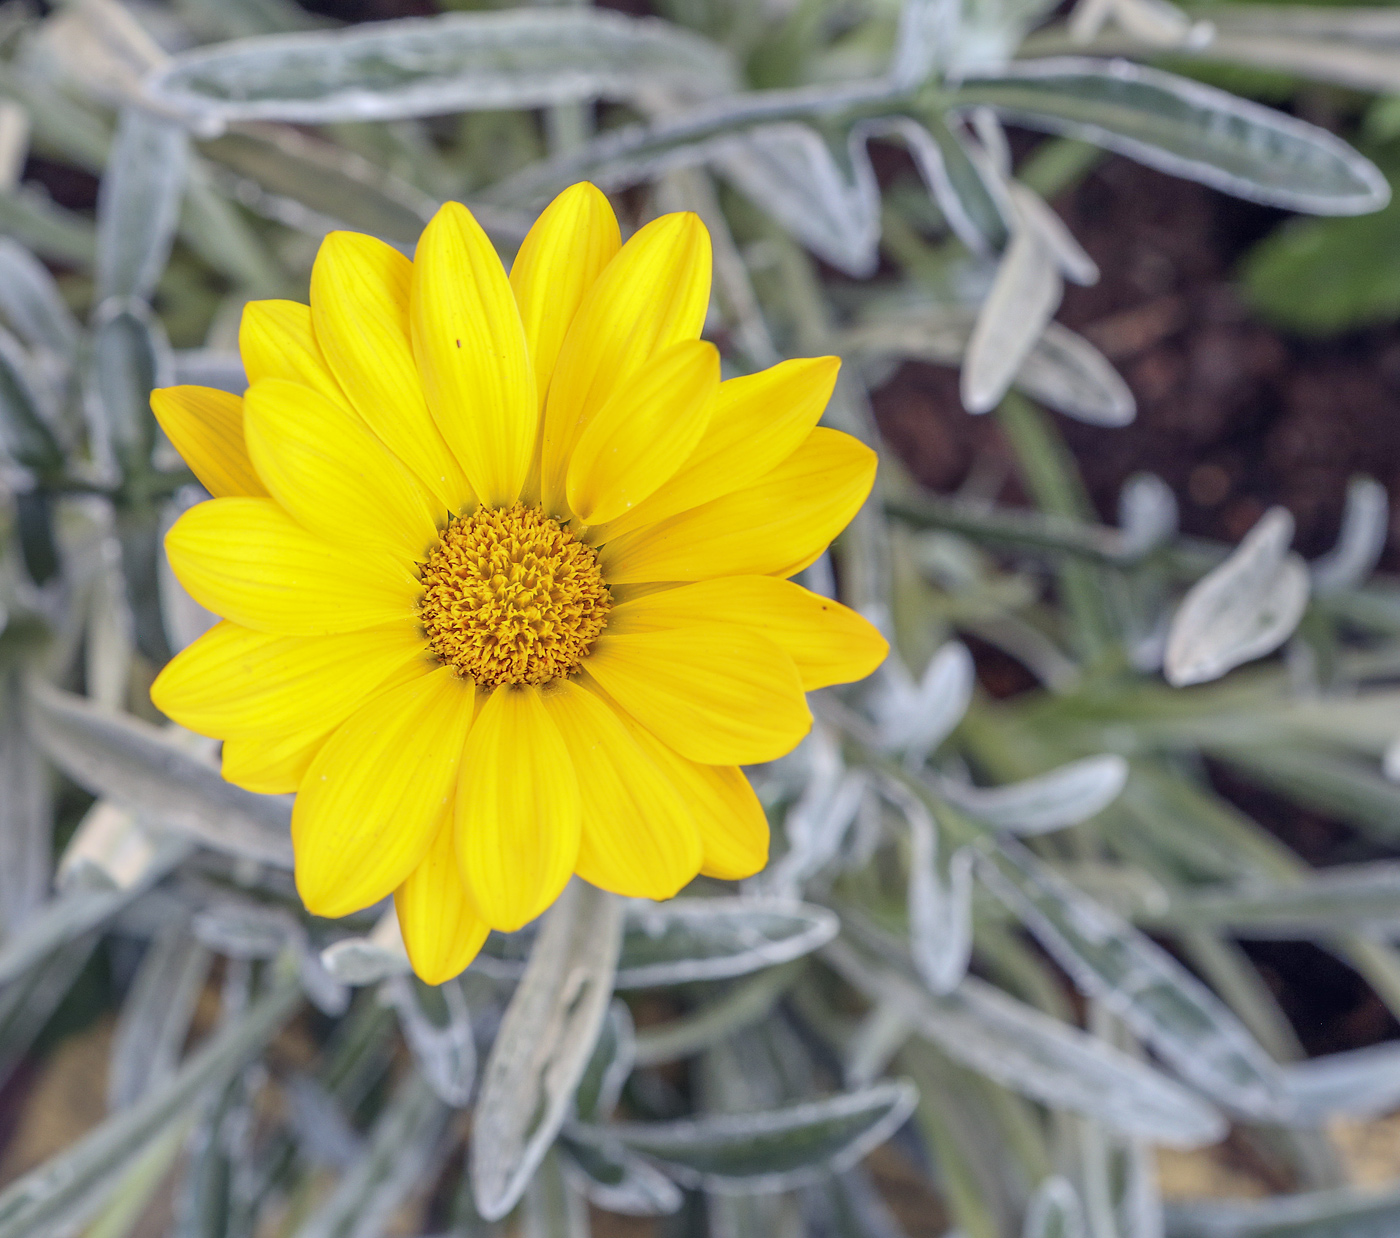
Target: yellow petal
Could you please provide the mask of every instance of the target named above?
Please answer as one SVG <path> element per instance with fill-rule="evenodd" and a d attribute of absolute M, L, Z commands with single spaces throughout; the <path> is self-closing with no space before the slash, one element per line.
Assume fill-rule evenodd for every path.
<path fill-rule="evenodd" d="M 426 853 L 444 811 L 452 801 L 464 743 L 472 721 L 474 687 L 443 666 L 425 676 L 377 696 L 359 708 L 332 735 L 310 765 L 293 807 L 292 830 L 298 891 L 311 914 L 336 917 L 367 907 L 390 894 L 407 878 Z"/>
<path fill-rule="evenodd" d="M 417 659 L 425 675 L 431 667 L 425 656 L 425 639 L 413 625 L 404 624 L 328 636 L 275 636 L 223 621 L 175 656 L 160 673 L 151 689 L 151 699 L 164 714 L 192 730 L 221 738 L 282 735 L 319 728 L 323 734 L 345 718 L 390 675 Z"/>
<path fill-rule="evenodd" d="M 538 401 L 521 319 L 509 281 L 487 236 L 464 206 L 450 201 L 439 210 L 420 238 L 413 267 L 410 314 L 413 349 L 428 404 L 436 423 L 457 457 L 481 503 L 507 507 L 518 498 L 530 469 L 538 433 Z"/>
<path fill-rule="evenodd" d="M 559 351 L 579 304 L 597 277 L 617 253 L 621 245 L 618 224 L 607 198 L 593 185 L 582 181 L 559 194 L 538 218 L 521 245 L 510 271 L 510 281 L 517 301 L 534 370 L 540 409 L 544 403 Z"/>
<path fill-rule="evenodd" d="M 888 643 L 868 621 L 852 610 L 790 582 L 767 576 L 717 578 L 656 593 L 617 604 L 608 615 L 607 632 L 616 635 L 688 626 L 708 621 L 745 626 L 766 636 L 792 657 L 806 691 L 838 683 L 854 682 L 872 673 L 888 654 Z"/>
<path fill-rule="evenodd" d="M 801 448 L 756 484 L 606 543 L 599 557 L 609 584 L 655 581 L 692 581 L 728 575 L 789 574 L 818 555 L 852 519 L 872 488 L 877 460 L 874 452 L 848 435 L 819 427 L 811 432 Z"/>
<path fill-rule="evenodd" d="M 579 851 L 581 813 L 579 787 L 567 746 L 534 687 L 496 689 L 486 701 L 469 738 L 458 793 L 456 819 L 458 859 L 469 896 L 487 923 L 502 931 L 514 931 L 536 917 L 553 902 L 569 879 Z"/>
<path fill-rule="evenodd" d="M 726 380 L 718 389 L 707 428 L 697 447 L 665 487 L 597 533 L 603 542 L 753 484 L 797 450 L 818 422 L 830 398 L 840 366 L 839 357 L 818 357 L 785 361 L 759 373 Z"/>
<path fill-rule="evenodd" d="M 425 483 L 444 509 L 454 514 L 473 505 L 471 490 L 463 472 L 429 412 L 414 357 L 409 328 L 410 291 L 413 267 L 409 259 L 377 238 L 341 230 L 327 235 L 318 252 L 311 278 L 311 319 L 320 348 L 351 404 L 382 442 Z"/>
<path fill-rule="evenodd" d="M 416 603 L 423 587 L 406 567 L 383 551 L 335 546 L 306 531 L 270 499 L 224 498 L 201 503 L 184 513 L 168 533 L 164 544 L 172 570 L 196 601 L 225 618 L 258 631 L 307 636 L 353 631 L 398 622 L 417 626 Z"/>
<path fill-rule="evenodd" d="M 314 732 L 299 732 L 273 738 L 235 738 L 224 741 L 222 755 L 222 776 L 228 781 L 246 790 L 264 794 L 284 794 L 296 791 L 316 754 L 328 737 L 329 731 L 317 728 Z"/>
<path fill-rule="evenodd" d="M 239 331 L 239 347 L 248 381 L 251 385 L 265 378 L 282 378 L 310 387 L 331 399 L 342 400 L 344 396 L 331 372 L 313 331 L 311 311 L 307 305 L 285 300 L 265 300 L 246 303 L 244 308 Z"/>
<path fill-rule="evenodd" d="M 688 804 L 699 830 L 703 849 L 702 874 L 725 880 L 738 880 L 757 874 L 767 863 L 770 833 L 766 813 L 741 769 L 735 766 L 703 765 L 682 756 L 620 710 L 617 714 L 645 754 L 662 770 Z"/>
<path fill-rule="evenodd" d="M 433 499 L 414 476 L 344 403 L 328 399 L 311 389 L 282 379 L 264 379 L 253 385 L 246 396 L 245 411 L 249 455 L 271 494 L 292 517 L 317 536 L 351 547 L 377 546 L 414 564 L 423 561 L 438 538 Z"/>
<path fill-rule="evenodd" d="M 702 341 L 684 341 L 654 355 L 594 416 L 578 440 L 567 473 L 567 496 L 570 509 L 585 523 L 601 523 L 615 518 L 662 487 L 696 447 L 709 420 L 712 397 L 719 384 L 719 354 L 712 344 Z"/>
<path fill-rule="evenodd" d="M 582 806 L 582 834 L 575 870 L 587 882 L 622 896 L 669 899 L 696 875 L 703 855 L 695 818 L 675 786 L 641 750 L 618 715 L 596 695 L 564 680 L 543 691 L 544 703 L 565 741 L 577 776 Z"/>
<path fill-rule="evenodd" d="M 151 395 L 151 407 L 160 425 L 173 445 L 209 493 L 215 497 L 262 496 L 267 493 L 250 460 L 244 437 L 243 402 L 240 397 L 219 390 L 194 386 L 180 386 L 154 390 Z"/>
<path fill-rule="evenodd" d="M 622 708 L 683 755 L 706 764 L 742 764 L 771 760 L 790 752 L 810 728 L 811 718 L 794 663 L 774 642 L 747 629 L 716 624 L 618 636 L 605 633 L 596 642 L 584 668 Z"/>
<path fill-rule="evenodd" d="M 659 218 L 638 231 L 597 278 L 581 302 L 559 352 L 546 403 L 542 452 L 542 485 L 545 508 L 557 515 L 565 514 L 568 463 L 579 437 L 595 413 L 653 354 L 680 341 L 698 339 L 710 300 L 711 251 L 708 233 L 696 215 L 681 212 Z"/>
<path fill-rule="evenodd" d="M 463 886 L 456 859 L 453 814 L 450 804 L 445 810 L 428 851 L 407 879 L 395 891 L 395 906 L 402 937 L 415 973 L 427 984 L 439 985 L 461 973 L 476 956 L 490 931 L 473 906 Z"/>

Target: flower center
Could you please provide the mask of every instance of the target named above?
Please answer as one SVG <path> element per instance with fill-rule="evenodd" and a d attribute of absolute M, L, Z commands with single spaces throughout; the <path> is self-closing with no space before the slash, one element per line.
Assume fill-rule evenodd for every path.
<path fill-rule="evenodd" d="M 599 567 L 597 552 L 537 508 L 517 504 L 509 508 L 480 508 L 473 514 L 452 519 L 422 568 L 423 594 L 419 610 L 432 650 L 441 660 L 480 685 L 541 684 L 567 676 L 579 666 L 604 627 L 612 602 Z"/>

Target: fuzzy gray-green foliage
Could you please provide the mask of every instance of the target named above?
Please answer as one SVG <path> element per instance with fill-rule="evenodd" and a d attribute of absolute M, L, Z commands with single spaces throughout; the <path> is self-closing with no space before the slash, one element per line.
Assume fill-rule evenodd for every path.
<path fill-rule="evenodd" d="M 584 1235 L 594 1208 L 655 1217 L 662 1234 L 892 1236 L 901 1232 L 864 1160 L 887 1140 L 965 1238 L 1138 1238 L 1279 1234 L 1355 1238 L 1400 1228 L 1400 1189 L 1363 1197 L 1348 1185 L 1324 1124 L 1400 1105 L 1400 1051 L 1389 1045 L 1304 1063 L 1296 1035 L 1238 942 L 1260 937 L 1311 941 L 1346 960 L 1400 1013 L 1400 876 L 1393 861 L 1316 872 L 1210 788 L 1205 758 L 1394 846 L 1400 830 L 1400 587 L 1371 575 L 1385 538 L 1385 492 L 1358 478 L 1338 549 L 1310 566 L 1291 551 L 1292 520 L 1275 510 L 1235 548 L 1179 537 L 1172 494 L 1152 476 L 1125 488 L 1119 528 L 1098 524 L 1041 404 L 1111 430 L 1133 418 L 1132 394 L 1100 353 L 1053 320 L 1065 280 L 1092 283 L 1098 271 L 1043 199 L 1090 164 L 1093 144 L 1260 202 L 1328 215 L 1374 212 L 1390 193 L 1377 168 L 1327 132 L 1197 82 L 1109 55 L 1203 57 L 1387 90 L 1397 65 L 1383 11 L 1216 6 L 1194 15 L 1160 0 L 1083 0 L 1063 23 L 1035 0 L 666 0 L 649 20 L 578 6 L 501 7 L 342 29 L 280 0 L 72 1 L 41 21 L 18 3 L 0 7 L 0 603 L 0 1074 L 12 1074 L 99 950 L 118 973 L 106 1120 L 0 1194 L 0 1238 L 127 1235 L 168 1181 L 177 1238 L 371 1238 L 386 1233 Z M 467 200 L 508 259 L 547 196 L 583 177 L 628 195 L 630 225 L 665 209 L 699 211 L 715 240 L 715 333 L 731 374 L 829 351 L 848 361 L 827 421 L 878 445 L 865 393 L 905 357 L 960 366 L 969 414 L 996 410 L 1036 509 L 919 494 L 888 455 L 873 501 L 803 583 L 841 595 L 885 628 L 896 650 L 870 682 L 814 694 L 815 730 L 794 754 L 752 773 L 775 826 L 770 866 L 740 888 L 702 879 L 669 905 L 630 904 L 576 882 L 536 927 L 492 940 L 462 978 L 433 989 L 416 982 L 380 908 L 333 924 L 305 916 L 291 884 L 290 801 L 224 784 L 212 745 L 157 718 L 145 694 L 154 671 L 213 621 L 174 581 L 159 542 L 176 515 L 203 496 L 149 416 L 149 388 L 176 381 L 243 389 L 235 325 L 248 298 L 304 295 L 317 240 L 334 226 L 364 230 L 408 248 L 441 200 Z M 1152 1148 L 1207 1146 L 1231 1131 L 1292 1195 L 1262 1204 L 1160 1203 Z M 963 633 L 1003 649 L 1043 687 L 1002 705 L 978 693 Z M 95 218 L 18 179 L 26 150 L 101 177 Z M 867 151 L 873 139 L 907 146 L 916 173 L 881 191 Z M 1058 134 L 1015 175 L 1001 121 Z M 825 282 L 813 256 L 857 279 Z M 868 281 L 883 247 L 896 275 Z"/>

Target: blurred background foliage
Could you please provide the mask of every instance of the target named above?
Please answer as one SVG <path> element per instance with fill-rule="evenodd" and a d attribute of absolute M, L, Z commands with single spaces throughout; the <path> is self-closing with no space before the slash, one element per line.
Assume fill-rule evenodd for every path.
<path fill-rule="evenodd" d="M 1398 436 L 1364 378 L 1394 369 L 1400 262 L 1388 184 L 1400 128 L 1400 9 L 1146 0 L 666 0 L 630 6 L 75 0 L 51 5 L 0 4 L 0 605 L 0 1237 L 337 1238 L 448 1234 L 1057 1238 L 1368 1238 L 1400 1231 L 1400 860 L 1400 581 L 1385 573 Z M 531 930 L 499 937 L 459 980 L 431 989 L 410 978 L 391 910 L 326 923 L 304 915 L 290 882 L 289 801 L 224 784 L 213 745 L 163 722 L 146 695 L 158 667 L 212 622 L 168 573 L 159 538 L 201 493 L 148 414 L 149 389 L 176 381 L 243 389 L 236 326 L 249 298 L 303 298 L 319 238 L 347 226 L 410 249 L 439 201 L 467 200 L 508 260 L 543 200 L 581 177 L 609 190 L 627 229 L 665 210 L 697 210 L 716 243 L 711 337 L 734 375 L 792 356 L 838 352 L 847 363 L 827 420 L 882 448 L 878 494 L 803 583 L 861 608 L 892 636 L 896 653 L 869 683 L 814 694 L 815 729 L 797 753 L 752 773 L 775 828 L 770 867 L 738 888 L 704 880 L 669 905 L 627 904 L 578 884 Z M 1294 330 L 1353 333 L 1334 345 L 1285 343 L 1245 310 Z"/>

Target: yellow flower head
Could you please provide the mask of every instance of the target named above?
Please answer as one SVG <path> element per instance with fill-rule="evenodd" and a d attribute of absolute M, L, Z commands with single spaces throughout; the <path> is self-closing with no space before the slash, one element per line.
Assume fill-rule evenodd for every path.
<path fill-rule="evenodd" d="M 313 914 L 340 917 L 393 894 L 410 959 L 422 979 L 437 984 L 467 966 L 491 927 L 513 931 L 543 912 L 572 874 L 628 897 L 668 898 L 700 872 L 729 879 L 751 875 L 767 860 L 767 821 L 739 767 L 788 753 L 811 725 L 803 691 L 865 676 L 884 658 L 886 642 L 855 613 L 788 582 L 848 523 L 872 486 L 876 457 L 851 437 L 816 426 L 837 374 L 835 357 L 788 361 L 761 373 L 720 383 L 717 351 L 699 338 L 710 294 L 710 238 L 695 215 L 670 214 L 641 229 L 624 247 L 605 196 L 583 183 L 557 197 L 526 237 L 508 277 L 485 234 L 461 204 L 446 204 L 426 228 L 413 261 L 367 235 L 332 233 L 313 266 L 310 307 L 273 300 L 248 305 L 239 338 L 250 386 L 244 398 L 193 386 L 160 390 L 151 401 L 163 428 L 213 496 L 180 518 L 165 542 L 173 571 L 196 599 L 225 619 L 166 666 L 151 693 L 175 721 L 224 741 L 224 777 L 255 792 L 297 792 L 292 823 L 298 891 Z"/>

